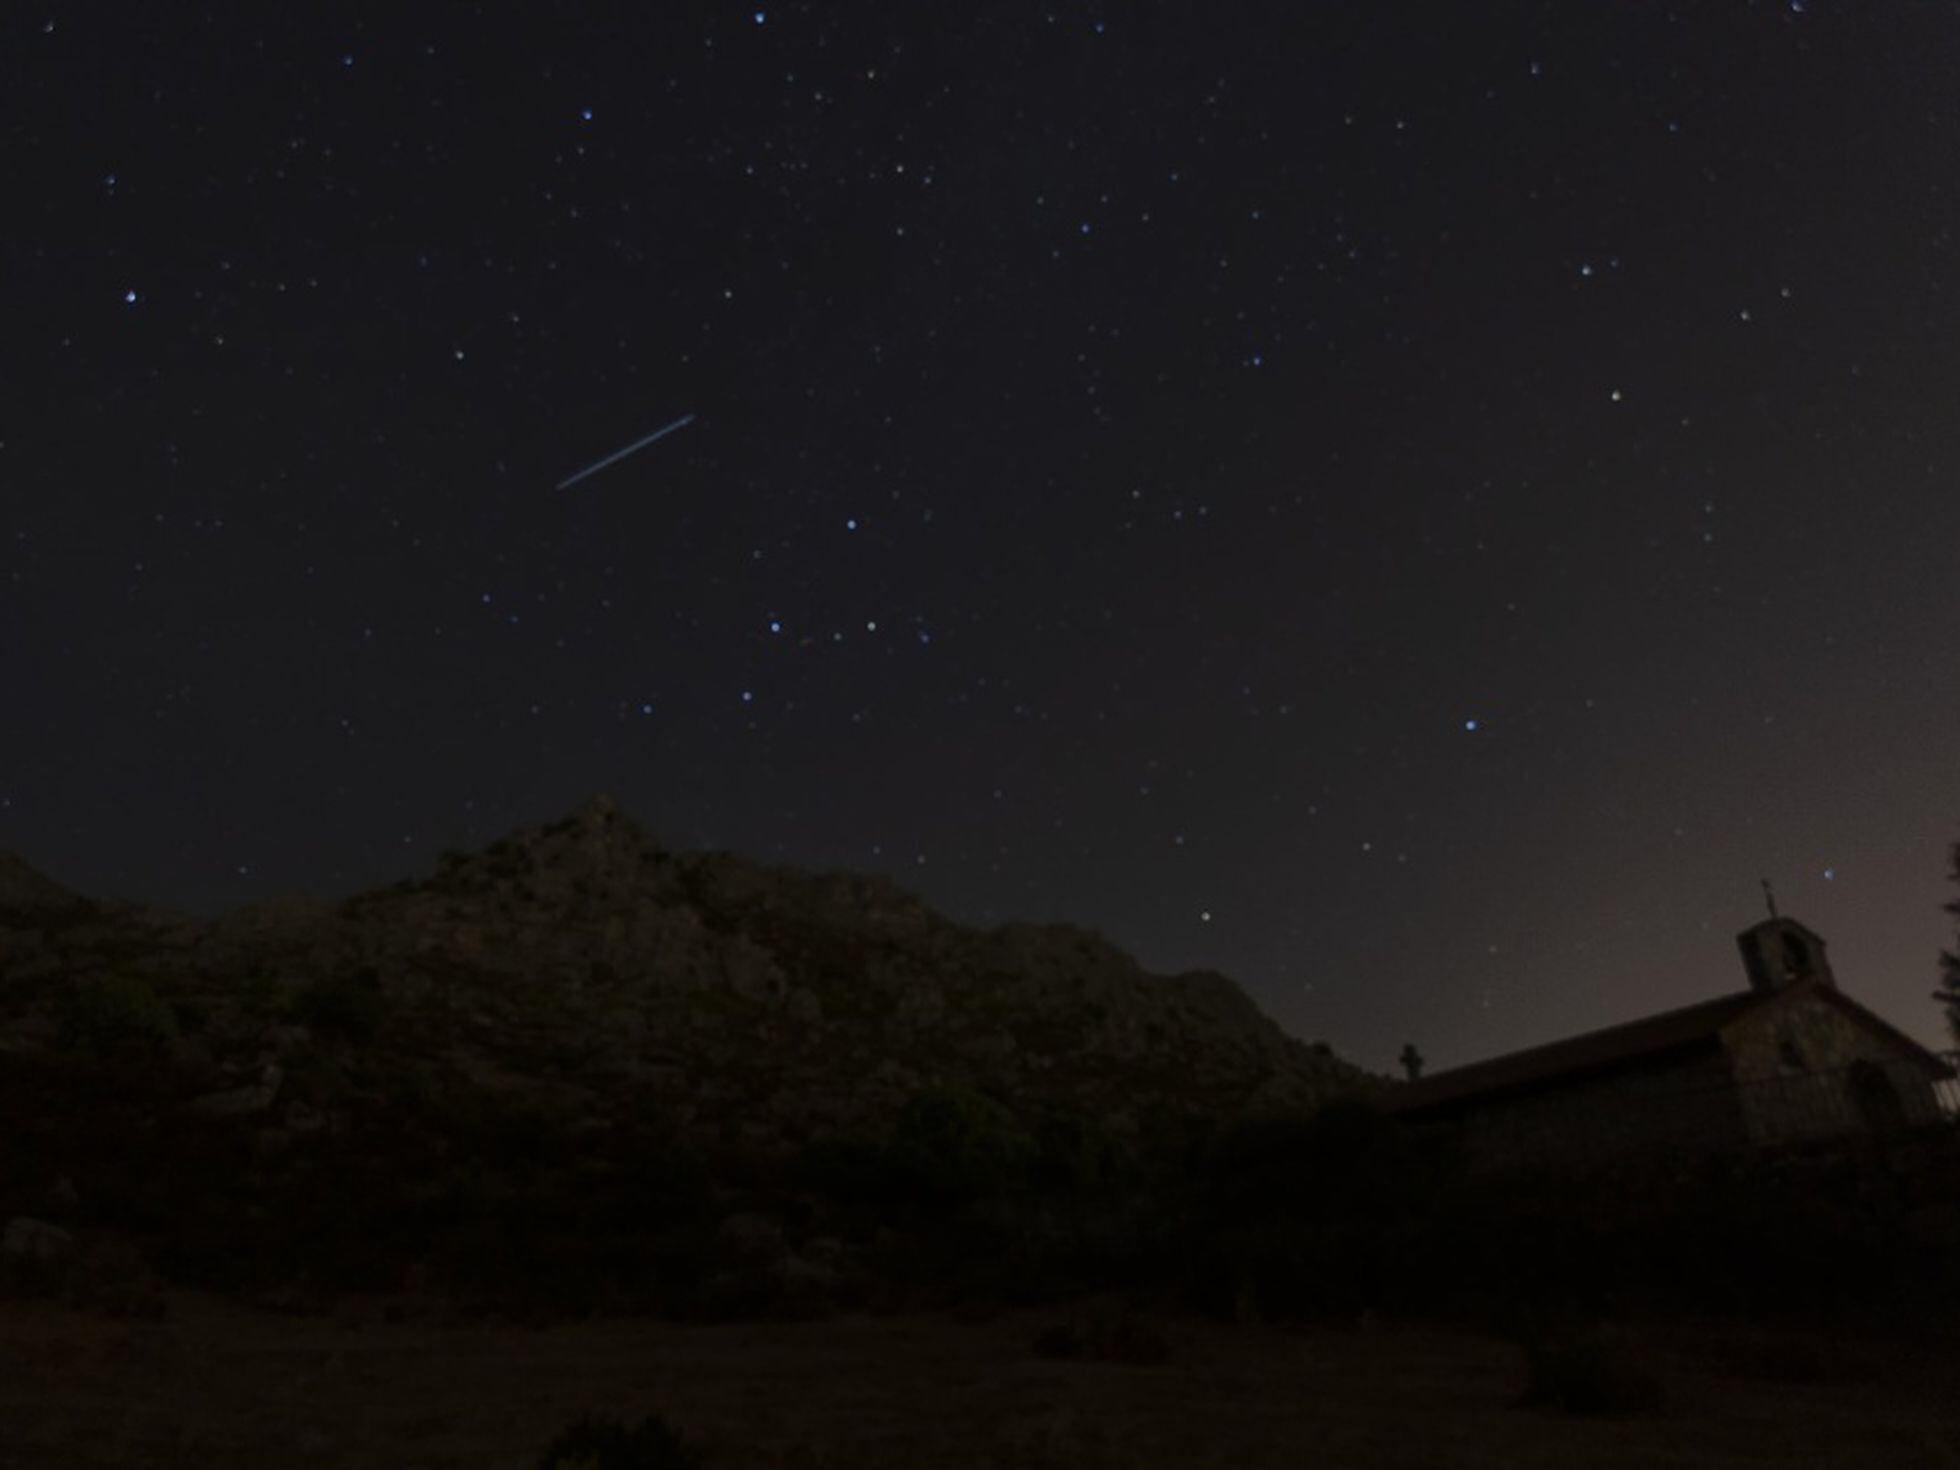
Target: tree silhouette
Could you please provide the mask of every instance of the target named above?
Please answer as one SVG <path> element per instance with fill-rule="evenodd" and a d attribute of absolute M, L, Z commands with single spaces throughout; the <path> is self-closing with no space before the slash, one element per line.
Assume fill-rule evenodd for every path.
<path fill-rule="evenodd" d="M 1955 949 L 1942 952 L 1940 959 L 1941 987 L 1933 993 L 1933 998 L 1945 1008 L 1949 1032 L 1956 1043 L 1960 1043 L 1960 951 L 1960 944 Z M 1956 885 L 1960 885 L 1960 843 L 1955 843 L 1951 851 L 1950 877 Z M 1960 897 L 1943 906 L 1946 911 L 1960 921 Z"/>

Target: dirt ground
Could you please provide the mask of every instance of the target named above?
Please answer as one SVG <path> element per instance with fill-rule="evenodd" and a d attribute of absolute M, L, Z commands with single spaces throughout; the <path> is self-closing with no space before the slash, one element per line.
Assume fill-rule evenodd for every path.
<path fill-rule="evenodd" d="M 972 1323 L 944 1317 L 848 1318 L 808 1324 L 696 1327 L 611 1321 L 545 1328 L 386 1324 L 375 1311 L 312 1319 L 273 1315 L 176 1292 L 163 1321 L 110 1321 L 45 1303 L 0 1302 L 0 1465 L 10 1470 L 108 1470 L 112 1467 L 529 1470 L 552 1437 L 583 1412 L 630 1422 L 654 1412 L 705 1452 L 707 1467 L 946 1467 L 1178 1467 L 1383 1467 L 1556 1467 L 1960 1467 L 1960 1351 L 1864 1341 L 1845 1345 L 1708 1323 L 1635 1330 L 1634 1347 L 1665 1388 L 1663 1409 L 1644 1416 L 1595 1420 L 1517 1406 L 1527 1372 L 1517 1345 L 1469 1330 L 1385 1323 L 1355 1330 L 1248 1327 L 1158 1317 L 1171 1359 L 1158 1367 L 1041 1358 L 1034 1337 L 1068 1311 L 1015 1312 Z"/>

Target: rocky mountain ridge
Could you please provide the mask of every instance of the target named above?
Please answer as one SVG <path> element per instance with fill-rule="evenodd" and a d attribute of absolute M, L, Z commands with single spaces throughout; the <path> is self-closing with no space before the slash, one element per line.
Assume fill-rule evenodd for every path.
<path fill-rule="evenodd" d="M 560 821 L 518 831 L 476 852 L 446 852 L 431 875 L 336 901 L 284 900 L 254 905 L 205 921 L 133 905 L 89 903 L 9 858 L 0 874 L 0 1047 L 18 1049 L 52 1040 L 51 1006 L 63 984 L 114 973 L 213 1023 L 180 1049 L 239 1073 L 294 1045 L 292 1027 L 254 1026 L 252 1012 L 327 990 L 388 1018 L 359 1039 L 373 1055 L 522 1084 L 554 1084 L 657 1106 L 687 1136 L 782 1151 L 820 1133 L 877 1127 L 922 1086 L 971 1086 L 1018 1105 L 1086 1111 L 1119 1135 L 1137 1130 L 1148 1115 L 1225 1115 L 1288 1110 L 1376 1084 L 1367 1074 L 1282 1032 L 1232 981 L 1212 973 L 1153 977 L 1098 935 L 1066 926 L 1007 925 L 984 933 L 955 924 L 893 884 L 866 875 L 771 868 L 725 854 L 672 854 L 602 796 Z"/>
<path fill-rule="evenodd" d="M 1194 1143 L 1250 1117 L 1305 1112 L 1325 1100 L 1387 1084 L 1285 1033 L 1220 975 L 1151 976 L 1098 935 L 1066 926 L 962 927 L 885 880 L 664 850 L 610 802 L 598 798 L 563 819 L 442 857 L 431 874 L 333 902 L 280 899 L 207 919 L 75 895 L 12 858 L 0 863 L 0 1103 L 11 1145 L 0 1156 L 0 1292 L 57 1281 L 78 1300 L 148 1311 L 151 1277 L 293 1306 L 371 1290 L 405 1301 L 571 1303 L 665 1314 L 798 1313 L 901 1299 L 983 1269 L 997 1292 L 1114 1268 L 1168 1228 L 1166 1209 L 1132 1186 L 1175 1169 Z"/>

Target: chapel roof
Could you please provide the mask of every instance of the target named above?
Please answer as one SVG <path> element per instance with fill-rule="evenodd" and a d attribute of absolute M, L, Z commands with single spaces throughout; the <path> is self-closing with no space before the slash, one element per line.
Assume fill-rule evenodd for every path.
<path fill-rule="evenodd" d="M 1932 1053 L 1830 985 L 1807 983 L 1771 992 L 1747 990 L 1441 1072 L 1393 1088 L 1382 1103 L 1392 1113 L 1424 1112 L 1482 1100 L 1497 1094 L 1559 1086 L 1599 1072 L 1717 1048 L 1722 1031 L 1744 1015 L 1799 994 L 1812 996 L 1838 1009 L 1924 1062 L 1935 1076 L 1953 1076 L 1953 1069 Z"/>

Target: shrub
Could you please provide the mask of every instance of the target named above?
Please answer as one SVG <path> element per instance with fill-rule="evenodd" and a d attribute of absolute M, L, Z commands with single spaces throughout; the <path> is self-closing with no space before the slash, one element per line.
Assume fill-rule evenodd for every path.
<path fill-rule="evenodd" d="M 60 1012 L 58 1036 L 62 1046 L 99 1054 L 160 1049 L 177 1040 L 180 1028 L 172 1008 L 140 977 L 115 972 L 83 978 L 66 992 Z"/>
<path fill-rule="evenodd" d="M 1012 1305 L 1035 1305 L 1162 1280 L 1184 1262 L 1188 1244 L 1161 1201 L 1140 1191 L 1132 1195 L 1034 1196 L 979 1201 L 950 1219 L 936 1223 L 935 1233 L 945 1238 L 945 1270 L 972 1285 L 994 1291 Z"/>
<path fill-rule="evenodd" d="M 851 1206 L 875 1206 L 889 1202 L 903 1185 L 887 1151 L 877 1144 L 845 1137 L 815 1139 L 801 1149 L 790 1166 L 790 1181 L 796 1187 L 818 1195 L 836 1204 Z"/>
<path fill-rule="evenodd" d="M 1275 1222 L 1251 1227 L 1227 1227 L 1192 1241 L 1182 1265 L 1185 1296 L 1193 1307 L 1220 1319 L 1298 1320 L 1343 1315 L 1374 1305 L 1350 1252 L 1301 1225 Z"/>
<path fill-rule="evenodd" d="M 1637 1359 L 1626 1342 L 1601 1325 L 1560 1321 L 1537 1324 L 1525 1331 L 1523 1344 L 1529 1380 L 1521 1405 L 1551 1407 L 1571 1414 L 1622 1415 L 1654 1412 L 1661 1407 L 1662 1393 L 1658 1380 Z"/>
<path fill-rule="evenodd" d="M 955 1087 L 926 1090 L 912 1097 L 895 1125 L 888 1152 L 892 1165 L 925 1201 L 954 1206 L 1009 1192 L 1024 1183 L 1037 1149 L 1006 1107 L 977 1092 Z"/>
<path fill-rule="evenodd" d="M 538 1172 L 557 1156 L 568 1128 L 538 1100 L 519 1093 L 505 1093 L 477 1087 L 450 1100 L 455 1136 L 468 1156 L 490 1170 L 524 1179 Z"/>
<path fill-rule="evenodd" d="M 617 1421 L 596 1421 L 586 1416 L 559 1434 L 548 1446 L 538 1464 L 538 1470 L 690 1470 L 701 1463 L 698 1453 L 685 1444 L 657 1415 L 650 1415 L 630 1431 Z"/>
<path fill-rule="evenodd" d="M 1040 1119 L 1034 1131 L 1035 1154 L 1031 1162 L 1031 1182 L 1038 1191 L 1053 1194 L 1075 1194 L 1107 1188 L 1122 1178 L 1127 1160 L 1124 1149 L 1113 1137 L 1077 1115 L 1051 1114 Z"/>
<path fill-rule="evenodd" d="M 1434 1307 L 1438 1294 L 1461 1274 L 1449 1162 L 1416 1146 L 1397 1123 L 1359 1099 L 1341 1099 L 1310 1114 L 1247 1120 L 1224 1128 L 1198 1149 L 1183 1181 L 1185 1208 L 1182 1278 L 1193 1305 L 1224 1317 L 1240 1317 L 1249 1303 L 1261 1315 L 1284 1319 Z"/>
<path fill-rule="evenodd" d="M 20 1250 L 0 1259 L 0 1301 L 15 1298 L 56 1299 L 82 1310 L 117 1318 L 159 1318 L 167 1315 L 168 1305 L 154 1276 L 133 1244 L 107 1236 L 61 1237 L 53 1247 Z"/>
<path fill-rule="evenodd" d="M 1170 1345 L 1160 1328 L 1126 1312 L 1114 1315 L 1100 1315 L 1050 1324 L 1037 1335 L 1033 1345 L 1037 1357 L 1062 1360 L 1087 1360 L 1149 1367 L 1165 1363 L 1170 1358 Z"/>
<path fill-rule="evenodd" d="M 647 1138 L 630 1145 L 617 1172 L 611 1177 L 600 1198 L 601 1219 L 618 1228 L 635 1232 L 698 1225 L 706 1219 L 714 1203 L 714 1190 L 709 1169 L 701 1157 L 689 1149 L 664 1140 Z"/>
<path fill-rule="evenodd" d="M 1170 1355 L 1170 1344 L 1160 1329 L 1148 1321 L 1125 1314 L 1108 1323 L 1101 1333 L 1099 1348 L 1101 1355 L 1110 1361 L 1139 1366 L 1150 1366 L 1165 1363 Z"/>
<path fill-rule="evenodd" d="M 270 1019 L 284 1014 L 289 1004 L 288 987 L 272 974 L 255 971 L 233 983 L 228 997 L 247 1015 L 255 1019 Z"/>
<path fill-rule="evenodd" d="M 1071 1321 L 1051 1324 L 1038 1333 L 1033 1345 L 1036 1355 L 1046 1359 L 1073 1360 L 1085 1356 L 1087 1346 L 1081 1328 Z"/>
<path fill-rule="evenodd" d="M 1243 1224 L 1273 1216 L 1376 1217 L 1417 1206 L 1441 1185 L 1435 1162 L 1417 1152 L 1397 1122 L 1361 1100 L 1342 1098 L 1306 1115 L 1245 1120 L 1220 1132 L 1205 1149 L 1197 1172 L 1217 1211 Z"/>
<path fill-rule="evenodd" d="M 348 974 L 326 976 L 307 985 L 296 993 L 292 1002 L 292 1018 L 321 1033 L 338 1035 L 355 1043 L 369 1040 L 377 1033 L 387 1016 L 387 1000 L 377 975 L 371 968 Z"/>

